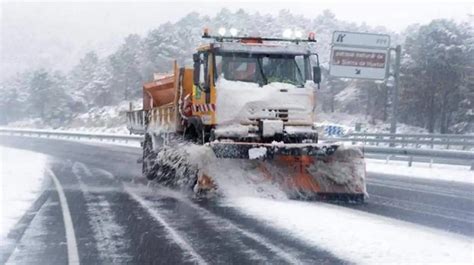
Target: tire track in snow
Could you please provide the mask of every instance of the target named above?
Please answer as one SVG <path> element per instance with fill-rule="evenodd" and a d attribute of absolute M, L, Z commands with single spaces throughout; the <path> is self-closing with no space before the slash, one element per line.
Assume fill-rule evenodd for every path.
<path fill-rule="evenodd" d="M 169 235 L 173 241 L 177 243 L 182 250 L 186 252 L 191 259 L 199 264 L 204 265 L 208 264 L 193 248 L 181 234 L 168 224 L 162 216 L 158 212 L 153 209 L 149 202 L 148 202 L 135 193 L 129 188 L 126 186 L 124 186 L 125 191 L 129 194 L 131 198 L 137 202 L 157 221 L 166 229 Z"/>
<path fill-rule="evenodd" d="M 104 263 L 111 264 L 122 264 L 131 262 L 132 257 L 125 253 L 130 243 L 127 237 L 125 237 L 125 231 L 123 227 L 116 222 L 114 213 L 111 204 L 107 201 L 105 196 L 101 194 L 96 194 L 99 192 L 104 193 L 99 189 L 96 191 L 90 189 L 84 182 L 83 178 L 90 178 L 95 177 L 88 167 L 81 163 L 75 162 L 72 167 L 72 172 L 76 177 L 85 199 L 88 213 L 88 219 L 93 231 L 100 257 Z M 111 176 L 104 175 L 109 178 Z M 110 191 L 110 187 L 106 190 Z"/>

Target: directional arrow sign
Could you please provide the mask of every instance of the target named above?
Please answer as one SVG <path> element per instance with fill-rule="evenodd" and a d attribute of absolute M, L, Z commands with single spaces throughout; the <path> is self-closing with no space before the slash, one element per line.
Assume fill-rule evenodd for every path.
<path fill-rule="evenodd" d="M 330 62 L 330 75 L 337 77 L 368 79 L 382 80 L 386 78 L 389 57 L 390 35 L 348 32 L 342 31 L 336 31 L 333 35 L 333 39 Z"/>
<path fill-rule="evenodd" d="M 346 47 L 333 47 L 331 55 L 330 72 L 331 75 L 337 77 L 373 79 L 385 79 L 387 63 L 387 56 L 388 58 L 387 50 L 375 49 L 366 49 Z"/>

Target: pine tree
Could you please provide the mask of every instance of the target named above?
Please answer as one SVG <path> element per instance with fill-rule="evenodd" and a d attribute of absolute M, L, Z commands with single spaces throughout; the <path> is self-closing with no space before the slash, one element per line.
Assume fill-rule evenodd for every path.
<path fill-rule="evenodd" d="M 434 20 L 429 24 L 421 27 L 407 36 L 405 44 L 405 53 L 402 68 L 402 113 L 401 117 L 406 119 L 413 124 L 424 124 L 431 133 L 438 129 L 442 134 L 452 131 L 451 126 L 452 116 L 459 107 L 459 101 L 463 98 L 462 85 L 464 81 L 462 70 L 468 67 L 472 67 L 473 62 L 466 56 L 472 48 L 466 45 L 468 39 L 473 37 L 464 26 L 448 20 Z"/>

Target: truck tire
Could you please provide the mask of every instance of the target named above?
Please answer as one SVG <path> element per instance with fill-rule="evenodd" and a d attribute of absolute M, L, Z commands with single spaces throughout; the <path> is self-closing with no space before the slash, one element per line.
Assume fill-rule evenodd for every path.
<path fill-rule="evenodd" d="M 155 159 L 156 161 L 156 153 L 154 150 L 153 145 L 153 141 L 151 135 L 147 134 L 144 136 L 143 151 L 142 175 L 149 180 L 152 180 L 156 178 L 156 167 L 155 169 L 156 164 Z"/>

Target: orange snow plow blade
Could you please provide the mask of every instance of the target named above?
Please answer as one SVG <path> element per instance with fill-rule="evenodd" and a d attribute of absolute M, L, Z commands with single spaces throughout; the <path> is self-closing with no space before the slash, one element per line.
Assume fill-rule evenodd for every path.
<path fill-rule="evenodd" d="M 365 181 L 365 164 L 362 151 L 358 148 L 332 145 L 328 146 L 317 144 L 283 144 L 277 145 L 253 143 L 212 143 L 211 147 L 218 158 L 236 159 L 257 159 L 259 166 L 258 166 L 264 177 L 270 181 L 278 183 L 290 198 L 307 199 L 316 199 L 357 202 L 362 202 L 367 195 Z M 261 154 L 252 155 L 253 150 L 257 150 Z"/>

